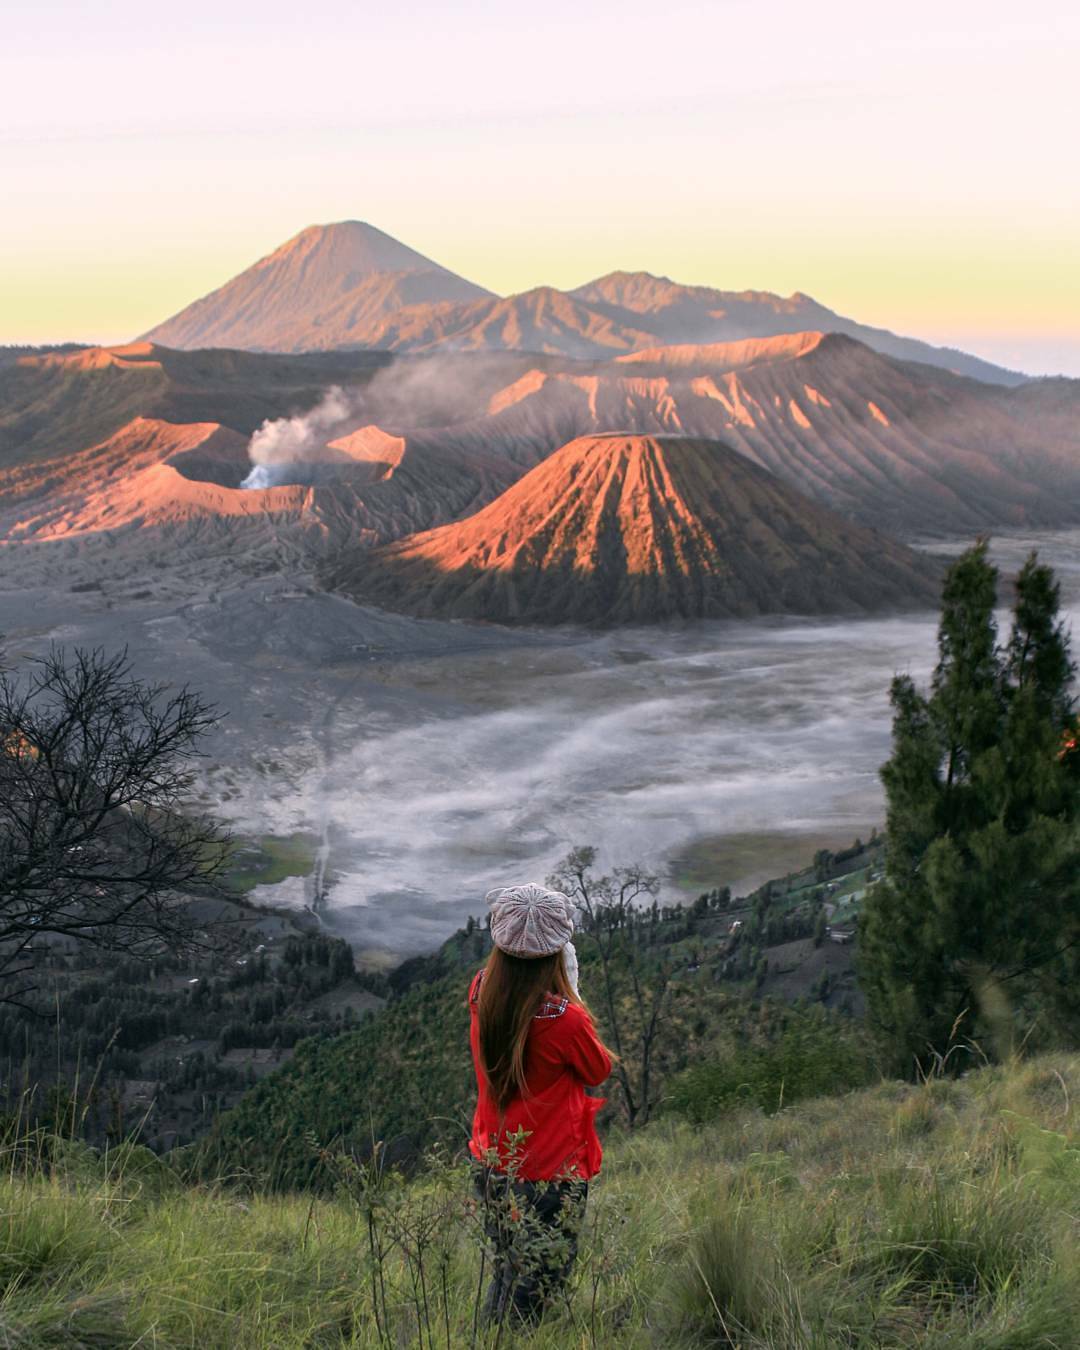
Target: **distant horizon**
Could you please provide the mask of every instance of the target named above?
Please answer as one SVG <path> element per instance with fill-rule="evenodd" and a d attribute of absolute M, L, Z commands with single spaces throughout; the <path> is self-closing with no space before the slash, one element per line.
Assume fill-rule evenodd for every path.
<path fill-rule="evenodd" d="M 1080 378 L 1080 347 L 1077 352 L 1075 370 L 1031 368 L 1032 352 L 1053 350 L 1049 342 L 1041 337 L 1003 336 L 996 340 L 984 334 L 961 335 L 953 337 L 935 332 L 912 332 L 894 324 L 867 319 L 858 310 L 846 312 L 820 295 L 801 287 L 785 290 L 765 285 L 726 285 L 711 281 L 690 280 L 671 269 L 659 270 L 644 267 L 612 266 L 561 287 L 542 279 L 511 292 L 500 292 L 477 276 L 464 278 L 499 295 L 515 295 L 549 287 L 568 292 L 612 273 L 641 273 L 688 287 L 705 287 L 734 294 L 763 293 L 790 299 L 801 295 L 826 307 L 842 317 L 890 330 L 900 336 L 920 339 L 938 346 L 977 356 L 1003 367 L 1036 378 Z M 114 347 L 138 341 L 142 334 L 172 315 L 162 314 L 136 332 L 96 335 L 16 337 L 0 335 L 0 345 L 45 347 L 69 344 Z M 255 265 L 307 230 L 342 224 L 363 224 L 413 248 L 411 241 L 394 236 L 373 220 L 354 215 L 335 221 L 308 222 L 280 240 L 265 252 L 252 257 L 240 271 Z M 234 272 L 190 296 L 175 312 L 213 292 L 236 276 Z M 440 258 L 423 249 L 417 249 L 438 266 L 446 266 Z"/>
<path fill-rule="evenodd" d="M 564 291 L 618 267 L 726 290 L 803 291 L 841 315 L 1031 373 L 1080 375 L 1080 176 L 1073 173 L 1080 11 L 1061 0 L 1033 0 L 1021 10 L 1000 0 L 912 0 L 902 16 L 843 0 L 758 6 L 750 0 L 669 0 L 661 15 L 650 0 L 547 0 L 541 13 L 467 0 L 378 9 L 324 0 L 299 9 L 280 0 L 196 0 L 136 25 L 121 0 L 44 0 L 13 11 L 5 32 L 0 100 L 0 175 L 7 189 L 0 229 L 0 342 L 92 341 L 113 344 L 148 330 L 237 274 L 311 222 L 361 218 L 501 296 L 548 284 Z"/>

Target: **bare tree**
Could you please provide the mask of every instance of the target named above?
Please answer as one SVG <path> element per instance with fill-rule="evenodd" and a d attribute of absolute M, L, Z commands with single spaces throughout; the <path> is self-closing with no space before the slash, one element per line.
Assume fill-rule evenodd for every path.
<path fill-rule="evenodd" d="M 212 822 L 186 811 L 186 804 L 200 742 L 218 721 L 218 714 L 189 689 L 147 684 L 134 677 L 126 653 L 109 657 L 98 651 L 56 649 L 25 671 L 0 675 L 0 1001 L 18 1001 L 33 988 L 33 973 L 49 936 L 81 940 L 116 951 L 144 954 L 194 943 L 189 891 L 211 886 L 224 861 L 228 841 Z"/>
<path fill-rule="evenodd" d="M 579 846 L 568 855 L 548 882 L 574 900 L 584 915 L 581 929 L 600 961 L 603 1006 L 613 1045 L 619 1060 L 614 1070 L 628 1124 L 632 1127 L 646 1124 L 657 1102 L 656 1063 L 664 1032 L 672 970 L 668 961 L 648 957 L 644 937 L 648 924 L 656 917 L 652 903 L 660 891 L 660 880 L 637 865 L 615 868 L 610 876 L 594 876 L 595 849 Z"/>

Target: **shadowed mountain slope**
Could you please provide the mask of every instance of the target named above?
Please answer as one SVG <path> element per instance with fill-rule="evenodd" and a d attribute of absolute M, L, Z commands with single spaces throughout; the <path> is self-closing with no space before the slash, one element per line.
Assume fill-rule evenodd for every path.
<path fill-rule="evenodd" d="M 522 353 L 398 356 L 385 352 L 262 353 L 227 349 L 179 350 L 144 342 L 107 348 L 85 347 L 63 352 L 37 349 L 0 360 L 0 472 L 7 466 L 84 449 L 105 440 L 138 415 L 178 423 L 215 421 L 248 435 L 265 420 L 302 413 L 321 401 L 329 387 L 340 386 L 352 403 L 363 406 L 367 420 L 403 427 L 448 425 L 474 417 L 497 392 L 538 366 L 554 368 L 551 359 Z"/>
<path fill-rule="evenodd" d="M 412 306 L 397 313 L 369 333 L 366 346 L 398 351 L 536 352 L 583 360 L 623 353 L 654 341 L 650 331 L 633 323 L 616 321 L 554 288 L 542 287 L 503 299 L 493 298 L 462 305 Z"/>
<path fill-rule="evenodd" d="M 266 419 L 295 414 L 317 404 L 330 384 L 356 390 L 367 386 L 375 374 L 395 359 L 384 353 L 267 355 L 237 350 L 179 351 L 144 342 L 108 348 L 90 347 L 70 352 L 30 352 L 0 366 L 0 469 L 91 447 L 113 435 L 135 417 L 157 418 L 176 423 L 217 421 L 247 435 Z"/>
<path fill-rule="evenodd" d="M 616 434 L 580 438 L 559 450 L 475 516 L 384 547 L 335 572 L 332 581 L 367 601 L 425 616 L 483 619 L 507 623 L 632 623 L 778 613 L 818 614 L 932 603 L 936 589 L 936 566 L 897 543 L 844 521 L 806 499 L 736 451 L 716 441 Z"/>

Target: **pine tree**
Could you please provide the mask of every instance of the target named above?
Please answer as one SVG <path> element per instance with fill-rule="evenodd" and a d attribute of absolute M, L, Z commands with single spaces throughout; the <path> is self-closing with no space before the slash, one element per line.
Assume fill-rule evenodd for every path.
<path fill-rule="evenodd" d="M 1014 692 L 1003 739 L 1010 774 L 1007 825 L 1020 840 L 1021 855 L 1013 861 L 1020 894 L 1024 897 L 1025 927 L 1014 935 L 1014 978 L 1035 983 L 1035 1004 L 1074 1037 L 1080 1030 L 1080 865 L 1080 754 L 1065 749 L 1076 728 L 1076 707 L 1072 692 L 1075 669 L 1070 657 L 1069 638 L 1059 617 L 1060 591 L 1050 569 L 1039 564 L 1033 554 L 1018 577 L 1014 624 L 1007 656 L 1008 675 Z"/>
<path fill-rule="evenodd" d="M 1012 632 L 1005 648 L 999 648 L 994 617 L 998 577 L 981 542 L 951 567 L 943 592 L 938 664 L 927 696 L 905 675 L 892 683 L 893 755 L 881 771 L 888 802 L 887 880 L 868 897 L 861 920 L 860 964 L 870 1015 L 886 1052 L 901 1065 L 948 1053 L 954 1036 L 996 1039 L 999 1049 L 1037 1020 L 1044 1029 L 1063 1026 L 1076 1012 L 1067 996 L 1080 936 L 1080 775 L 1061 746 L 1074 714 L 1068 637 L 1059 619 L 1059 590 L 1049 569 L 1030 556 L 1018 579 Z"/>

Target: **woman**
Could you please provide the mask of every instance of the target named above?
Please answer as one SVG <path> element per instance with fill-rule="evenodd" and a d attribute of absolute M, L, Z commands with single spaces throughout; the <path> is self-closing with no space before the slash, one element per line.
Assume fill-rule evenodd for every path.
<path fill-rule="evenodd" d="M 495 1271 L 486 1302 L 486 1317 L 499 1322 L 511 1310 L 526 1322 L 538 1319 L 546 1303 L 560 1291 L 573 1264 L 589 1181 L 600 1168 L 601 1150 L 593 1119 L 604 1100 L 586 1096 L 585 1087 L 599 1085 L 610 1074 L 612 1062 L 577 991 L 577 962 L 572 943 L 573 907 L 566 895 L 532 884 L 488 893 L 493 952 L 470 986 L 471 1046 L 479 1093 L 469 1148 L 481 1167 L 477 1182 L 485 1203 L 487 1232 L 496 1250 Z"/>

